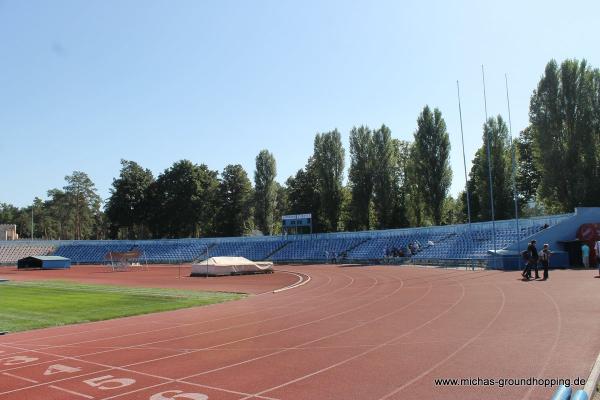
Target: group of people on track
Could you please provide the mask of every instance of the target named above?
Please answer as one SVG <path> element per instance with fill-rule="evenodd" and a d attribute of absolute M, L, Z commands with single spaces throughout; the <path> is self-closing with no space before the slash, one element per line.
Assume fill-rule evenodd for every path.
<path fill-rule="evenodd" d="M 522 253 L 523 257 L 526 261 L 525 267 L 521 275 L 527 280 L 531 279 L 532 268 L 535 273 L 535 279 L 540 279 L 538 266 L 539 262 L 543 268 L 543 280 L 547 280 L 549 277 L 548 270 L 550 257 L 552 253 L 549 248 L 549 244 L 544 244 L 542 249 L 539 254 L 536 246 L 537 242 L 536 240 L 532 240 L 528 245 L 527 249 Z"/>
<path fill-rule="evenodd" d="M 527 262 L 522 273 L 523 278 L 527 280 L 531 279 L 532 269 L 535 273 L 535 279 L 540 279 L 538 266 L 540 263 L 543 268 L 543 276 L 542 280 L 547 280 L 549 276 L 548 271 L 549 261 L 552 254 L 548 244 L 544 244 L 542 249 L 539 254 L 536 246 L 537 242 L 536 240 L 532 240 L 528 245 L 527 249 L 521 253 L 523 258 Z M 589 268 L 589 257 L 590 249 L 588 245 L 584 242 L 581 249 L 582 253 L 582 261 L 585 267 Z M 599 277 L 600 275 L 600 241 L 597 241 L 594 247 L 597 259 L 599 271 Z"/>

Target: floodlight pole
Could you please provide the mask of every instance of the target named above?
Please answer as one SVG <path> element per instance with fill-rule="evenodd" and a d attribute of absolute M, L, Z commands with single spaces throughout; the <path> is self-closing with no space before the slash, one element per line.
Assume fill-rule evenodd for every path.
<path fill-rule="evenodd" d="M 462 118 L 461 102 L 460 97 L 459 81 L 457 79 L 457 92 L 458 98 L 459 114 L 461 131 L 461 135 L 462 149 L 464 169 L 465 181 L 465 185 L 467 205 L 468 217 L 469 229 L 471 232 L 471 219 L 470 198 L 466 166 L 466 161 L 464 143 L 463 123 Z"/>
<path fill-rule="evenodd" d="M 512 181 L 514 200 L 515 215 L 516 225 L 517 246 L 518 254 L 520 254 L 520 244 L 519 246 L 520 238 L 519 222 L 518 201 L 518 195 L 516 183 L 516 150 L 513 139 L 512 133 L 511 112 L 508 87 L 507 74 L 505 74 L 506 95 L 507 99 L 507 103 L 509 122 L 509 133 L 511 150 L 512 162 Z"/>
<path fill-rule="evenodd" d="M 35 198 L 33 204 L 32 202 L 31 215 L 31 241 L 33 241 L 34 233 L 34 210 Z"/>
<path fill-rule="evenodd" d="M 494 206 L 493 191 L 492 169 L 491 156 L 490 131 L 486 136 L 486 140 L 488 163 L 488 175 L 489 183 L 490 201 L 492 224 L 493 243 L 494 251 L 494 261 L 496 258 L 496 254 L 497 250 L 496 243 L 495 216 Z M 482 78 L 483 84 L 484 104 L 485 114 L 484 133 L 485 131 L 485 127 L 488 121 L 487 104 L 486 91 L 485 80 L 484 67 L 482 63 Z"/>

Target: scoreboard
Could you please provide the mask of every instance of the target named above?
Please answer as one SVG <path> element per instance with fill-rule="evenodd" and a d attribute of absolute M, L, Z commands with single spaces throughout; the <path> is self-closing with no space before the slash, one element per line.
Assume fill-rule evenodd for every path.
<path fill-rule="evenodd" d="M 282 218 L 282 224 L 284 232 L 289 233 L 289 231 L 293 231 L 295 233 L 302 233 L 303 229 L 301 228 L 309 228 L 311 234 L 312 232 L 312 214 L 306 214 L 284 215 Z"/>

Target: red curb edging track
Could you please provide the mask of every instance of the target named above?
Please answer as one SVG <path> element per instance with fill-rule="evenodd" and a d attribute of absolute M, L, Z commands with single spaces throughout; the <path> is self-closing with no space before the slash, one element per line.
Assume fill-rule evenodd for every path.
<path fill-rule="evenodd" d="M 259 282 L 261 296 L 251 296 L 239 301 L 129 318 L 0 336 L 0 399 L 136 399 L 163 400 L 177 398 L 208 399 L 414 399 L 429 398 L 452 399 L 549 399 L 554 388 L 539 386 L 435 386 L 435 378 L 587 378 L 600 344 L 600 320 L 588 317 L 600 313 L 600 292 L 595 281 L 581 271 L 555 271 L 547 282 L 520 282 L 516 273 L 387 267 L 286 266 L 285 271 L 310 278 L 305 280 L 283 273 L 258 276 L 254 279 L 285 276 L 291 290 L 263 293 L 266 281 Z M 250 289 L 250 280 L 229 280 L 230 290 L 243 292 L 232 284 Z M 111 279 L 132 279 L 117 272 Z M 212 283 L 213 287 L 225 287 L 222 281 Z"/>

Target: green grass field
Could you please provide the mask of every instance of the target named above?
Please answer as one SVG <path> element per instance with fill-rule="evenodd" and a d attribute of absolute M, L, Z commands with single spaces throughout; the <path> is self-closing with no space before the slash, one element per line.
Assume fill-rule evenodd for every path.
<path fill-rule="evenodd" d="M 243 294 L 189 291 L 162 289 L 98 285 L 89 285 L 60 281 L 33 281 L 31 282 L 8 282 L 0 283 L 0 331 L 14 332 L 33 329 L 109 319 L 211 304 L 242 298 Z"/>

